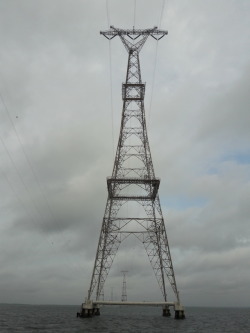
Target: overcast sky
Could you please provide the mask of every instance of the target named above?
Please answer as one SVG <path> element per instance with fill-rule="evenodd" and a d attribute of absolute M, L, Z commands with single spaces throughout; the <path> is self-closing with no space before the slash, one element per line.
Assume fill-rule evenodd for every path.
<path fill-rule="evenodd" d="M 142 78 L 146 83 L 145 105 L 148 122 L 149 138 L 156 175 L 161 178 L 160 197 L 180 296 L 184 305 L 249 306 L 250 302 L 250 129 L 249 95 L 250 87 L 250 0 L 126 0 L 0 0 L 0 193 L 0 302 L 29 303 L 80 304 L 87 295 L 107 196 L 106 177 L 111 175 L 115 148 L 117 143 L 122 106 L 121 85 L 126 77 L 127 53 L 120 40 L 115 38 L 110 42 L 98 33 L 112 25 L 123 28 L 150 28 L 157 25 L 170 33 L 158 42 L 150 37 L 140 54 Z M 140 244 L 130 239 L 130 250 L 123 244 L 113 264 L 105 289 L 105 297 L 109 299 L 113 289 L 113 299 L 120 299 L 122 288 L 122 270 L 128 270 L 127 279 L 128 300 L 160 300 L 160 292 L 147 257 Z"/>

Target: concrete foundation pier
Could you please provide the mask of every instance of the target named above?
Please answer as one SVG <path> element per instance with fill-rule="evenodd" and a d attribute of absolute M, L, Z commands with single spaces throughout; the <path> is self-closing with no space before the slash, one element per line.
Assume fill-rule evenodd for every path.
<path fill-rule="evenodd" d="M 92 317 L 94 315 L 100 315 L 99 305 L 94 305 L 92 300 L 88 300 L 86 299 L 84 304 L 83 302 L 81 308 L 80 312 L 77 313 L 77 317 L 85 318 Z"/>
<path fill-rule="evenodd" d="M 185 319 L 184 307 L 178 303 L 175 303 L 174 307 L 175 313 L 175 319 Z"/>
<path fill-rule="evenodd" d="M 169 306 L 163 306 L 162 310 L 163 309 L 162 315 L 165 317 L 170 317 L 171 315 L 170 309 Z"/>
<path fill-rule="evenodd" d="M 123 301 L 125 302 L 115 301 L 101 301 L 97 300 L 95 301 L 87 299 L 86 299 L 84 303 L 83 302 L 81 307 L 80 312 L 77 313 L 77 317 L 86 318 L 94 316 L 99 316 L 100 314 L 100 307 L 104 305 L 115 305 L 148 306 L 157 306 L 162 307 L 162 315 L 165 317 L 170 317 L 171 315 L 170 309 L 171 305 L 174 309 L 175 313 L 175 319 L 185 319 L 184 307 L 178 302 L 174 303 L 175 302 L 131 302 Z"/>
<path fill-rule="evenodd" d="M 96 305 L 94 308 L 94 315 L 96 316 L 100 316 L 100 309 L 99 305 Z"/>

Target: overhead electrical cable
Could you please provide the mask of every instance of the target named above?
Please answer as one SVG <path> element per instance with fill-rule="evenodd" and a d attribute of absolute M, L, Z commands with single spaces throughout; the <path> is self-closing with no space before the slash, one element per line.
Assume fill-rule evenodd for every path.
<path fill-rule="evenodd" d="M 40 225 L 39 221 L 46 224 L 45 220 L 36 203 L 34 200 L 34 197 L 30 191 L 29 187 L 25 184 L 24 178 L 16 164 L 7 146 L 0 135 L 0 141 L 5 151 L 8 156 L 11 163 L 18 177 L 20 182 L 24 188 L 33 207 L 33 210 L 28 211 L 28 210 L 24 203 L 11 184 L 6 174 L 1 170 L 4 177 L 7 183 L 16 197 L 20 204 L 25 210 L 27 215 L 30 218 L 31 222 L 35 223 L 39 226 Z M 19 142 L 22 148 L 22 151 L 28 159 L 21 142 L 20 138 L 14 125 L 7 107 L 5 102 L 1 93 L 0 94 L 0 99 L 12 123 L 18 138 L 19 138 Z M 54 239 L 50 236 L 46 235 L 45 238 L 49 245 L 53 247 L 56 252 L 61 253 L 61 250 L 54 247 L 54 243 L 55 243 Z M 74 267 L 76 270 L 78 267 L 74 262 L 72 265 L 72 260 L 68 260 L 71 262 L 70 266 L 68 262 L 65 264 L 71 269 Z M 48 204 L 48 208 L 50 208 L 47 198 L 45 200 Z M 63 240 L 66 244 L 64 237 L 60 236 Z M 48 211 L 53 215 L 52 211 L 50 210 Z M 29 163 L 27 164 L 32 168 Z M 54 218 L 54 223 L 56 220 Z"/>
<path fill-rule="evenodd" d="M 112 65 L 111 48 L 111 43 L 109 40 L 109 58 L 110 76 L 110 97 L 111 111 L 112 129 L 112 143 L 113 157 L 113 159 L 115 154 L 114 139 L 114 118 L 113 97 L 113 93 L 112 76 Z"/>
<path fill-rule="evenodd" d="M 152 85 L 150 100 L 148 116 L 148 126 L 150 130 L 150 121 L 152 105 L 153 97 L 154 93 L 155 81 L 156 71 L 158 56 L 158 42 L 157 40 L 156 46 L 154 58 L 153 74 Z M 161 26 L 164 11 L 166 0 L 162 0 L 162 5 L 159 17 L 158 26 L 160 30 Z"/>
<path fill-rule="evenodd" d="M 112 141 L 112 148 L 113 160 L 115 155 L 114 136 L 114 116 L 113 97 L 113 93 L 112 74 L 112 65 L 111 46 L 111 42 L 109 39 L 109 62 L 110 88 L 110 99 L 111 117 L 111 123 L 112 129 L 111 127 Z M 110 1 L 106 0 L 106 9 L 107 19 L 108 29 L 110 26 L 110 19 L 109 6 L 109 2 Z"/>
<path fill-rule="evenodd" d="M 31 212 L 31 211 L 28 210 L 27 205 L 23 202 L 22 197 L 18 193 L 15 188 L 12 184 L 7 175 L 3 170 L 1 170 L 1 174 L 5 180 L 8 186 L 11 190 L 20 206 L 23 210 L 26 216 L 26 221 L 30 221 L 34 223 L 38 223 Z M 53 245 L 53 239 L 46 236 L 47 243 L 51 246 Z M 33 254 L 36 248 L 37 251 L 37 245 L 34 249 L 34 246 L 32 249 Z M 33 242 L 35 243 L 35 239 Z M 1 140 L 2 142 L 2 139 Z"/>
<path fill-rule="evenodd" d="M 47 196 L 46 196 L 39 180 L 36 174 L 32 164 L 25 150 L 20 137 L 11 116 L 7 106 L 4 100 L 2 93 L 0 91 L 0 97 L 5 110 L 7 114 L 9 120 L 13 128 L 15 134 L 19 143 L 24 157 L 26 161 L 28 166 L 30 169 L 38 188 L 42 198 L 46 205 L 50 214 L 52 218 L 54 218 L 52 210 L 48 201 Z"/>
<path fill-rule="evenodd" d="M 134 16 L 133 25 L 135 28 L 136 16 L 136 0 L 134 0 Z"/>
<path fill-rule="evenodd" d="M 28 210 L 26 206 L 22 200 L 20 195 L 18 193 L 15 188 L 10 181 L 6 173 L 2 170 L 1 169 L 1 173 L 5 180 L 8 186 L 9 187 L 16 198 L 20 205 L 23 209 L 24 210 L 26 215 L 34 222 L 34 219 L 32 215 Z"/>
<path fill-rule="evenodd" d="M 14 130 L 14 132 L 17 138 L 26 161 L 28 166 L 29 167 L 34 178 L 41 196 L 41 197 L 47 208 L 47 212 L 48 212 L 52 221 L 57 225 L 59 224 L 56 219 L 50 205 L 47 197 L 36 174 L 31 162 L 24 148 L 21 140 L 15 125 L 12 119 L 8 108 L 3 97 L 2 93 L 0 91 L 0 98 L 5 110 L 9 120 Z M 9 151 L 2 138 L 0 136 L 0 140 L 17 174 L 29 197 L 36 212 L 40 218 L 41 222 L 45 223 L 45 221 L 44 216 L 43 216 L 34 200 L 34 195 L 33 197 L 31 193 L 24 180 L 22 175 L 19 171 Z M 52 238 L 48 239 L 48 236 L 47 238 L 48 242 L 53 246 L 54 242 Z M 65 244 L 65 240 L 63 236 L 60 236 L 63 240 Z M 35 220 L 38 224 L 37 220 L 33 219 L 33 223 Z"/>
<path fill-rule="evenodd" d="M 107 18 L 108 28 L 110 28 L 110 22 L 109 7 L 109 0 L 106 0 L 106 12 Z"/>
<path fill-rule="evenodd" d="M 44 221 L 43 217 L 36 204 L 33 199 L 34 199 L 30 192 L 30 191 L 25 182 L 23 177 L 18 168 L 14 160 L 5 143 L 2 138 L 1 136 L 0 139 L 0 140 L 6 152 L 13 167 L 17 175 L 25 190 L 28 195 L 29 199 L 32 204 L 37 215 L 41 220 L 42 221 Z M 35 221 L 37 221 L 36 219 Z M 33 220 L 34 222 L 34 219 Z"/>
<path fill-rule="evenodd" d="M 32 216 L 34 215 L 34 211 L 28 210 L 27 207 L 14 187 L 11 183 L 8 177 L 2 169 L 1 172 L 6 182 L 16 198 L 20 205 L 23 209 L 26 215 L 30 220 L 32 222 L 35 224 L 39 225 L 39 223 L 37 219 L 37 215 L 36 217 Z M 2 138 L 0 136 L 0 140 L 18 176 L 29 197 L 30 200 L 33 205 L 36 212 L 42 221 L 44 219 L 43 218 L 41 214 L 37 208 L 37 206 L 32 199 L 31 195 L 27 186 L 26 186 L 22 176 L 18 170 L 18 169 L 9 151 Z M 50 236 L 46 235 L 45 234 L 45 238 L 48 244 L 53 247 L 53 248 L 57 253 L 61 253 L 61 250 L 54 247 L 55 240 Z M 70 269 L 75 268 L 76 270 L 79 266 L 74 263 L 72 265 L 72 260 L 70 260 L 71 264 L 71 266 L 67 261 L 66 264 L 69 268 Z M 34 247 L 32 251 L 34 252 Z"/>
<path fill-rule="evenodd" d="M 36 218 L 32 217 L 31 213 L 29 214 L 31 217 L 31 221 L 36 223 L 39 224 L 37 217 L 38 217 L 40 221 L 44 223 L 45 221 L 43 216 L 34 200 L 34 197 L 30 191 L 24 180 L 24 178 L 16 164 L 9 150 L 1 136 L 0 135 L 0 140 L 5 151 L 8 156 L 11 163 L 20 181 L 20 182 L 24 188 L 33 207 L 36 214 Z M 22 150 L 22 152 L 25 158 L 28 165 L 31 170 L 39 189 L 40 189 L 41 192 L 41 187 L 35 174 L 34 169 L 33 169 L 30 161 L 25 151 L 22 143 L 12 119 L 10 113 L 3 97 L 2 93 L 0 91 L 0 99 L 5 110 L 8 116 L 8 118 L 13 128 L 17 138 Z M 49 212 L 52 214 L 51 210 L 46 197 L 44 193 L 44 199 L 47 204 L 49 208 Z M 54 241 L 50 238 L 46 237 L 50 245 L 52 245 Z M 27 207 L 26 210 L 27 212 Z"/>
<path fill-rule="evenodd" d="M 166 0 L 162 0 L 162 5 L 160 15 L 159 17 L 159 21 L 158 26 L 160 30 L 161 26 L 161 25 L 164 11 L 166 3 Z"/>
<path fill-rule="evenodd" d="M 150 127 L 150 121 L 152 105 L 153 96 L 154 92 L 155 80 L 156 67 L 158 52 L 158 40 L 157 42 L 155 51 L 154 60 L 153 71 L 152 88 L 151 90 L 150 101 L 148 115 L 148 127 Z"/>
<path fill-rule="evenodd" d="M 38 223 L 37 221 L 32 214 L 27 208 L 27 204 L 26 206 L 21 197 L 18 193 L 15 188 L 12 184 L 7 175 L 3 170 L 1 170 L 1 174 L 2 178 L 4 178 L 8 186 L 11 190 L 20 206 L 20 208 L 22 208 L 26 216 L 26 221 L 30 221 L 34 223 Z M 35 245 L 37 246 L 32 247 L 32 254 L 37 253 L 39 249 L 37 245 L 37 242 L 38 241 L 32 238 L 31 240 L 33 244 L 31 245 Z M 53 244 L 53 240 L 47 236 L 46 235 L 46 240 L 49 245 L 52 246 Z"/>

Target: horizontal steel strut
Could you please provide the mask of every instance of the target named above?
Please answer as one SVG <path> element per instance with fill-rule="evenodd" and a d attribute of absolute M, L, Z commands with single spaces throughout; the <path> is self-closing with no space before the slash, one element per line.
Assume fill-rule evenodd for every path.
<path fill-rule="evenodd" d="M 162 306 L 166 305 L 169 306 L 173 306 L 176 304 L 173 302 L 135 302 L 121 301 L 123 302 L 115 301 L 94 301 L 93 304 L 96 305 L 126 305 L 143 306 Z"/>

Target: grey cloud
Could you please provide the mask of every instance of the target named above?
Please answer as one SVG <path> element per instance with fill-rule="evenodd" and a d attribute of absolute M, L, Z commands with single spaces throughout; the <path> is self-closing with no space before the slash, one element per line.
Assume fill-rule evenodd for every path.
<path fill-rule="evenodd" d="M 0 235 L 1 265 L 0 278 L 1 301 L 40 303 L 81 303 L 88 289 L 107 195 L 106 178 L 112 172 L 113 150 L 118 137 L 122 104 L 121 97 L 121 84 L 125 77 L 127 55 L 121 42 L 115 39 L 110 42 L 112 71 L 109 67 L 109 42 L 99 35 L 99 31 L 108 27 L 105 1 L 11 1 L 3 0 L 0 6 L 0 40 L 1 44 L 0 67 L 0 92 L 22 143 L 22 149 L 4 106 L 0 100 L 0 134 L 15 163 L 15 167 L 1 144 L 1 216 Z M 156 173 L 161 178 L 160 195 L 179 288 L 185 305 L 212 305 L 215 299 L 219 305 L 228 305 L 230 300 L 234 300 L 236 305 L 246 305 L 249 294 L 249 269 L 246 263 L 250 253 L 249 214 L 249 104 L 249 41 L 246 32 L 249 26 L 249 4 L 245 1 L 193 1 L 167 2 L 160 27 L 169 30 L 169 35 L 158 43 L 155 84 L 153 88 L 154 63 L 157 43 L 150 39 L 141 53 L 142 78 L 147 82 L 145 106 L 148 119 L 149 137 Z M 158 299 L 160 293 L 146 254 L 138 242 L 131 239 L 122 244 L 107 281 L 105 295 L 109 295 L 112 285 L 118 298 L 121 290 L 121 270 L 128 269 L 128 291 L 131 299 Z M 162 2 L 138 1 L 135 24 L 139 27 L 159 25 Z M 126 2 L 109 0 L 110 24 L 129 28 L 133 23 L 133 0 L 130 7 Z M 23 153 L 24 148 L 36 175 L 36 180 Z M 114 141 L 112 137 L 111 109 L 113 104 Z M 113 100 L 111 104 L 110 73 L 112 77 Z M 23 176 L 21 181 L 15 169 Z M 242 155 L 246 157 L 243 164 Z"/>

